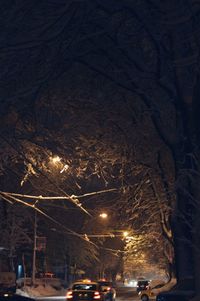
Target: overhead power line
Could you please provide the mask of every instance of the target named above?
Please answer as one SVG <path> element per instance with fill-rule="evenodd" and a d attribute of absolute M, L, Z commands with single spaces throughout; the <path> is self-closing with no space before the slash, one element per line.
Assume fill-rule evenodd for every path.
<path fill-rule="evenodd" d="M 35 206 L 35 204 L 30 204 L 11 195 L 9 195 L 4 192 L 0 192 L 0 194 L 1 198 L 8 202 L 13 204 L 12 200 L 13 201 L 20 203 L 26 206 L 31 208 L 31 209 L 35 210 L 40 214 L 44 216 L 48 219 L 55 223 L 65 230 L 67 234 L 76 236 L 83 240 L 96 246 L 94 243 L 84 237 L 84 235 L 78 233 L 68 228 L 53 218 L 49 215 L 47 214 L 42 210 Z"/>
<path fill-rule="evenodd" d="M 65 195 L 71 202 L 77 206 L 83 211 L 90 216 L 92 215 L 83 207 L 82 208 L 82 204 L 80 204 L 78 199 L 74 197 L 73 199 L 71 196 L 70 196 L 61 188 L 53 181 L 42 171 L 25 156 L 23 152 L 19 151 L 17 147 L 15 146 L 13 146 L 13 144 L 1 134 L 0 135 L 1 139 L 3 140 L 10 146 L 19 154 L 25 159 L 23 160 L 25 160 L 32 165 L 34 165 L 34 168 L 47 179 L 49 183 L 50 183 Z"/>

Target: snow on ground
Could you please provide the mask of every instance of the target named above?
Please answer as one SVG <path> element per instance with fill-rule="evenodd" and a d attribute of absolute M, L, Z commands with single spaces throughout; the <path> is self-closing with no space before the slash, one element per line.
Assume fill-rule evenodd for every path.
<path fill-rule="evenodd" d="M 174 279 L 171 279 L 171 281 L 167 283 L 163 286 L 161 288 L 153 289 L 152 290 L 155 295 L 156 295 L 161 292 L 169 291 L 176 283 L 176 279 L 172 278 Z"/>
<path fill-rule="evenodd" d="M 26 286 L 20 289 L 19 290 L 18 288 L 16 293 L 20 295 L 32 298 L 36 297 L 47 296 L 65 296 L 66 294 L 66 289 L 60 288 L 62 289 L 56 289 L 54 288 L 50 285 L 39 285 L 36 287 Z"/>

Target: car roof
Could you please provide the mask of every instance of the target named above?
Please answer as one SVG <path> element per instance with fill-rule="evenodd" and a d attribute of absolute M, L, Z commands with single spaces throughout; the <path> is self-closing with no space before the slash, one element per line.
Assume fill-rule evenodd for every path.
<path fill-rule="evenodd" d="M 148 285 L 149 284 L 149 280 L 140 280 L 136 283 L 139 285 Z"/>
<path fill-rule="evenodd" d="M 73 285 L 78 284 L 99 284 L 97 282 L 93 281 L 77 281 L 73 283 Z"/>

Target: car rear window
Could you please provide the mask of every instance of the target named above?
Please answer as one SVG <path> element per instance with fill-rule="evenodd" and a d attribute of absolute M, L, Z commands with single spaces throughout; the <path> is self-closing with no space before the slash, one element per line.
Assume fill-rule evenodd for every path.
<path fill-rule="evenodd" d="M 143 285 L 147 286 L 149 283 L 148 281 L 138 281 L 138 286 L 143 286 Z"/>
<path fill-rule="evenodd" d="M 72 288 L 72 290 L 82 290 L 93 291 L 97 290 L 97 285 L 95 284 L 84 284 L 80 283 L 82 284 L 74 284 Z"/>

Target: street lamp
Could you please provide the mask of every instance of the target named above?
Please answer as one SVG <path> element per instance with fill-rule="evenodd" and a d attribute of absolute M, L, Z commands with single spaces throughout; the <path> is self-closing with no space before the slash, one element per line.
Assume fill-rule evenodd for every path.
<path fill-rule="evenodd" d="M 99 217 L 103 218 L 101 219 L 106 219 L 108 216 L 108 214 L 104 212 L 103 211 L 100 215 L 99 213 Z"/>
<path fill-rule="evenodd" d="M 126 237 L 130 234 L 129 233 L 128 231 L 124 231 L 123 233 L 123 237 L 127 238 Z"/>
<path fill-rule="evenodd" d="M 61 160 L 62 159 L 58 156 L 53 156 L 55 157 L 51 157 L 51 160 L 53 164 L 56 164 L 60 162 Z"/>
<path fill-rule="evenodd" d="M 52 156 L 54 157 L 50 157 L 50 161 L 51 167 L 55 168 L 60 170 L 60 173 L 62 173 L 68 170 L 70 166 L 68 164 L 64 164 L 62 161 L 62 160 L 63 159 L 58 156 Z"/>

